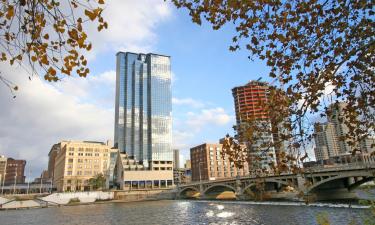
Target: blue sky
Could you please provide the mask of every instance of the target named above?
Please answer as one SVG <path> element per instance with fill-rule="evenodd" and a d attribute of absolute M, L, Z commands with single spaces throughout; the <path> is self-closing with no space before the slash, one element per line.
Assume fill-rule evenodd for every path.
<path fill-rule="evenodd" d="M 70 77 L 52 85 L 35 76 L 30 82 L 27 73 L 19 67 L 1 64 L 2 72 L 19 86 L 16 99 L 12 98 L 8 90 L 0 87 L 0 103 L 3 107 L 0 113 L 0 153 L 10 157 L 27 159 L 27 169 L 34 177 L 47 167 L 48 153 L 52 145 L 62 140 L 91 140 L 102 141 L 113 139 L 115 76 L 115 55 L 117 51 L 152 52 L 172 56 L 173 88 L 173 146 L 181 150 L 184 160 L 189 157 L 189 148 L 205 142 L 216 142 L 227 133 L 232 134 L 235 121 L 233 97 L 230 90 L 236 86 L 245 84 L 250 80 L 262 77 L 267 80 L 268 69 L 262 61 L 250 62 L 247 51 L 229 52 L 229 48 L 234 31 L 233 26 L 229 25 L 218 31 L 214 31 L 207 23 L 200 26 L 193 23 L 185 10 L 178 10 L 172 5 L 160 0 L 144 0 L 134 1 L 112 0 L 107 2 L 104 16 L 109 24 L 109 29 L 103 32 L 97 33 L 95 27 L 89 27 L 88 34 L 93 43 L 93 51 L 88 54 L 91 74 L 88 78 Z"/>
<path fill-rule="evenodd" d="M 166 20 L 154 27 L 155 39 L 155 44 L 148 50 L 152 52 L 169 55 L 172 57 L 172 70 L 174 78 L 172 90 L 174 99 L 192 100 L 190 104 L 174 104 L 173 106 L 175 147 L 180 148 L 182 153 L 187 157 L 189 153 L 188 148 L 207 141 L 211 142 L 215 142 L 226 134 L 233 132 L 234 117 L 233 98 L 230 90 L 235 86 L 242 85 L 252 79 L 257 79 L 261 76 L 268 80 L 266 77 L 268 70 L 264 63 L 260 61 L 251 62 L 248 58 L 248 53 L 245 49 L 235 52 L 228 51 L 234 31 L 233 26 L 229 25 L 218 31 L 213 30 L 209 24 L 205 23 L 200 26 L 191 22 L 190 18 L 185 10 L 178 10 L 174 6 L 170 6 L 171 11 L 169 16 Z M 191 113 L 197 114 L 201 114 L 203 110 L 211 110 L 217 108 L 224 109 L 220 112 L 231 117 L 228 122 L 217 124 L 211 122 L 206 124 L 198 131 L 192 134 L 193 137 L 182 140 L 178 137 L 178 131 L 184 130 L 179 123 L 184 120 L 188 120 Z M 115 68 L 115 51 L 109 51 L 98 55 L 96 59 L 92 61 L 92 68 L 98 73 L 110 70 Z"/>

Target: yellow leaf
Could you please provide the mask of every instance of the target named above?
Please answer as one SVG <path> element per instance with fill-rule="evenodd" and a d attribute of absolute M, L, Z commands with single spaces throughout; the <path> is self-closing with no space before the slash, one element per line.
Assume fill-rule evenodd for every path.
<path fill-rule="evenodd" d="M 98 3 L 101 4 L 105 4 L 104 0 L 98 0 Z"/>
<path fill-rule="evenodd" d="M 6 18 L 9 20 L 14 16 L 14 6 L 13 5 L 9 5 L 8 9 L 7 10 Z"/>
<path fill-rule="evenodd" d="M 49 67 L 48 72 L 50 75 L 55 76 L 56 74 L 56 70 L 51 67 Z"/>
<path fill-rule="evenodd" d="M 86 9 L 85 12 L 85 14 L 88 18 L 89 16 L 89 19 L 93 21 L 97 16 L 97 15 L 94 10 L 93 12 Z"/>
<path fill-rule="evenodd" d="M 45 34 L 44 37 L 44 39 L 49 39 L 49 35 L 47 34 Z"/>

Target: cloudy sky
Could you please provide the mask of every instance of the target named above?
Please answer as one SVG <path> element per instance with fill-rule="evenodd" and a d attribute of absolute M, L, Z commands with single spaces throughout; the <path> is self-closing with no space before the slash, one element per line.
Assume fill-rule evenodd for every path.
<path fill-rule="evenodd" d="M 94 48 L 89 56 L 90 76 L 86 78 L 71 77 L 53 84 L 44 81 L 35 76 L 30 82 L 27 73 L 21 68 L 0 64 L 2 74 L 17 84 L 20 88 L 15 99 L 5 86 L 0 87 L 0 154 L 27 160 L 26 176 L 31 170 L 32 177 L 39 176 L 40 172 L 47 167 L 48 159 L 47 155 L 52 145 L 62 140 L 87 140 L 104 141 L 113 139 L 114 121 L 115 67 L 115 54 L 119 51 L 130 51 L 147 53 L 152 52 L 171 56 L 173 79 L 173 146 L 181 151 L 183 161 L 189 157 L 189 148 L 205 142 L 216 142 L 226 134 L 232 134 L 235 121 L 231 89 L 235 86 L 242 85 L 253 79 L 266 78 L 268 70 L 264 63 L 257 61 L 253 62 L 249 61 L 245 50 L 234 53 L 228 50 L 234 30 L 230 25 L 219 31 L 213 31 L 207 23 L 200 26 L 192 23 L 186 11 L 180 10 L 162 0 L 109 0 L 103 15 L 109 24 L 109 29 L 99 33 L 90 28 L 89 36 Z"/>

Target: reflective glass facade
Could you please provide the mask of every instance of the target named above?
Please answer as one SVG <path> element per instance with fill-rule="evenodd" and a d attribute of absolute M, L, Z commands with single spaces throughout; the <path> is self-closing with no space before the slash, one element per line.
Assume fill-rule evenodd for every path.
<path fill-rule="evenodd" d="M 115 145 L 121 152 L 125 152 L 131 157 L 142 163 L 147 168 L 151 161 L 172 161 L 173 153 L 171 148 L 172 136 L 172 121 L 171 114 L 172 110 L 171 91 L 171 80 L 170 57 L 154 54 L 141 54 L 118 52 L 117 57 L 115 123 Z"/>

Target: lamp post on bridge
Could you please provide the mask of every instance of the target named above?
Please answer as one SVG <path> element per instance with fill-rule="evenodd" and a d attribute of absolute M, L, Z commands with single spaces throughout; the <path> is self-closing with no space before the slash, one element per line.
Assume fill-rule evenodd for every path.
<path fill-rule="evenodd" d="M 4 192 L 4 187 L 5 181 L 6 173 L 5 171 L 4 176 L 2 180 L 2 189 L 1 193 L 3 196 Z"/>
<path fill-rule="evenodd" d="M 204 162 L 199 162 L 199 183 L 201 183 L 201 164 Z"/>
<path fill-rule="evenodd" d="M 16 167 L 15 171 L 14 182 L 13 190 L 13 194 L 17 193 L 16 192 L 16 185 L 17 171 L 17 163 L 15 169 Z"/>
<path fill-rule="evenodd" d="M 31 171 L 29 168 L 29 174 L 28 181 L 27 194 L 29 194 L 30 182 Z"/>

